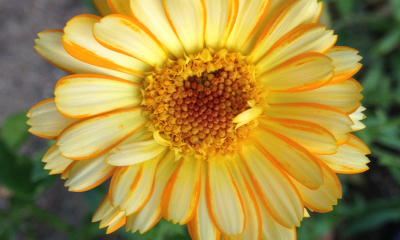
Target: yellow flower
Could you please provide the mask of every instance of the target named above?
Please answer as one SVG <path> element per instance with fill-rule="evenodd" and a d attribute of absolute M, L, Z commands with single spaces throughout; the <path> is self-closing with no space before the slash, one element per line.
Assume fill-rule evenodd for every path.
<path fill-rule="evenodd" d="M 163 0 L 93 0 L 102 16 L 81 15 L 71 19 L 63 30 L 51 30 L 40 33 L 35 48 L 47 61 L 72 74 L 59 80 L 55 88 L 55 98 L 38 103 L 28 112 L 30 131 L 37 136 L 57 140 L 42 159 L 52 174 L 60 174 L 69 190 L 78 192 L 92 189 L 112 177 L 109 191 L 93 217 L 109 233 L 125 225 L 126 230 L 146 232 L 163 217 L 172 223 L 187 224 L 191 237 L 200 240 L 219 239 L 221 234 L 226 239 L 296 239 L 295 228 L 308 213 L 305 207 L 316 212 L 329 212 L 341 196 L 341 185 L 335 173 L 351 174 L 366 171 L 368 147 L 349 132 L 362 129 L 363 109 L 360 103 L 362 86 L 351 77 L 361 68 L 360 57 L 354 49 L 334 46 L 337 38 L 332 31 L 317 23 L 323 6 L 315 0 Z"/>

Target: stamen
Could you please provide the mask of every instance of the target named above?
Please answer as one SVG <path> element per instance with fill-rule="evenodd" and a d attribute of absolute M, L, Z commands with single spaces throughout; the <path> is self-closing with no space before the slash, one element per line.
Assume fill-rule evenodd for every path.
<path fill-rule="evenodd" d="M 164 139 L 171 142 L 171 146 L 178 148 L 181 154 L 194 155 L 204 159 L 216 154 L 227 155 L 232 154 L 240 148 L 248 138 L 249 133 L 257 124 L 243 124 L 234 129 L 237 124 L 232 121 L 238 114 L 250 109 L 248 102 L 259 104 L 258 88 L 254 76 L 254 65 L 246 62 L 244 57 L 237 53 L 228 53 L 225 49 L 218 52 L 210 59 L 205 60 L 201 59 L 201 55 L 194 57 L 189 57 L 188 61 L 169 62 L 168 66 L 164 69 L 158 69 L 147 78 L 145 83 L 146 113 L 154 126 L 152 129 L 156 129 L 162 133 Z"/>

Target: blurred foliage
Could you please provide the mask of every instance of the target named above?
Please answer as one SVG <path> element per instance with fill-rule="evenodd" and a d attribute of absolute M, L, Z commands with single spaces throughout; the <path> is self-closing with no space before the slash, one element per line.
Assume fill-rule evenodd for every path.
<path fill-rule="evenodd" d="M 368 117 L 363 121 L 368 128 L 356 133 L 370 148 L 372 152 L 369 172 L 358 175 L 339 175 L 343 188 L 343 198 L 330 214 L 310 213 L 311 218 L 305 219 L 298 230 L 298 240 L 317 239 L 386 239 L 391 240 L 400 239 L 400 91 L 400 0 L 324 0 L 324 10 L 320 20 L 335 32 L 339 37 L 336 45 L 347 46 L 358 49 L 363 57 L 363 68 L 355 77 L 364 87 L 362 104 L 367 108 L 365 113 Z M 12 115 L 3 123 L 0 134 L 0 185 L 3 189 L 0 193 L 0 198 L 7 199 L 7 206 L 5 210 L 0 211 L 0 239 L 14 239 L 22 231 L 25 239 L 38 239 L 34 233 L 33 223 L 38 221 L 63 233 L 70 239 L 104 239 L 105 229 L 98 230 L 98 223 L 91 223 L 91 217 L 107 190 L 107 186 L 101 186 L 82 194 L 88 206 L 88 210 L 78 227 L 72 227 L 59 218 L 40 208 L 35 204 L 35 200 L 57 180 L 60 176 L 48 176 L 48 171 L 43 170 L 44 164 L 40 161 L 46 149 L 39 150 L 32 157 L 20 156 L 20 149 L 31 135 L 27 132 L 28 127 L 25 123 L 27 119 L 24 112 Z M 190 239 L 186 227 L 172 224 L 163 220 L 151 230 L 145 234 L 125 232 L 123 228 L 112 234 L 120 239 L 145 240 L 161 240 L 170 239 L 179 240 Z M 90 12 L 97 13 L 91 0 L 83 0 Z"/>

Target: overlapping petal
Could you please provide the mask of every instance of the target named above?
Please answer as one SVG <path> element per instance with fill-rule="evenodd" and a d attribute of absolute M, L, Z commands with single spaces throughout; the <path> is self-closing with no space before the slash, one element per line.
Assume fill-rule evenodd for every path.
<path fill-rule="evenodd" d="M 80 161 L 74 161 L 69 170 L 69 175 L 68 179 L 65 183 L 65 186 L 69 187 L 69 191 L 77 192 L 81 192 L 89 190 L 95 188 L 109 178 L 114 173 L 115 167 L 108 164 L 104 161 L 107 157 L 107 153 L 103 154 L 93 158 Z"/>
<path fill-rule="evenodd" d="M 297 27 L 306 24 L 312 23 L 316 23 L 322 10 L 322 3 L 319 3 L 315 0 L 298 0 L 296 1 L 291 1 L 280 10 L 264 29 L 253 50 L 251 54 L 253 62 L 258 62 L 268 51 L 275 43 L 285 35 Z"/>
<path fill-rule="evenodd" d="M 193 218 L 199 201 L 201 186 L 201 161 L 193 158 L 185 158 L 169 180 L 165 188 L 162 198 L 162 203 L 161 205 L 164 217 L 168 221 L 172 220 L 173 224 L 178 223 L 181 225 L 185 224 Z"/>
<path fill-rule="evenodd" d="M 160 220 L 162 216 L 161 209 L 161 203 L 162 195 L 164 188 L 168 181 L 171 176 L 179 165 L 180 161 L 175 161 L 175 155 L 173 151 L 169 151 L 167 155 L 164 158 L 159 164 L 157 168 L 156 173 L 153 193 L 150 198 L 146 205 L 139 211 L 127 217 L 126 230 L 133 232 L 139 231 L 141 233 L 147 232 L 150 229 Z"/>
<path fill-rule="evenodd" d="M 331 154 L 336 153 L 338 147 L 336 145 L 336 140 L 332 134 L 327 130 L 319 125 L 314 123 L 305 121 L 290 119 L 269 118 L 265 117 L 259 117 L 259 125 L 270 130 L 289 138 L 297 143 L 302 146 L 309 151 L 314 154 Z"/>
<path fill-rule="evenodd" d="M 120 210 L 118 207 L 113 207 L 109 200 L 108 194 L 107 194 L 102 201 L 96 211 L 92 219 L 92 222 L 95 222 L 100 221 L 100 228 L 108 227 L 107 230 L 107 234 L 111 233 L 117 230 L 121 227 L 126 223 L 126 219 L 125 212 Z"/>
<path fill-rule="evenodd" d="M 183 47 L 175 33 L 166 15 L 163 4 L 163 0 L 131 0 L 131 11 L 136 19 L 148 28 L 163 45 L 168 51 L 166 52 L 170 52 L 177 58 L 183 58 L 184 54 L 184 50 Z"/>
<path fill-rule="evenodd" d="M 111 111 L 112 110 L 128 107 L 139 107 L 142 101 L 142 98 L 139 84 L 111 77 L 101 75 L 81 74 L 76 74 L 60 79 L 55 88 L 55 101 L 58 111 L 69 118 L 84 118 Z"/>
<path fill-rule="evenodd" d="M 269 8 L 270 0 L 258 0 L 254 1 L 238 0 L 239 6 L 236 20 L 232 30 L 226 43 L 226 48 L 230 51 L 238 53 L 247 40 L 262 21 L 266 14 Z"/>
<path fill-rule="evenodd" d="M 158 163 L 165 157 L 166 153 L 165 152 L 150 160 L 140 164 L 137 164 L 126 167 L 118 167 L 118 169 L 114 175 L 109 189 L 110 199 L 115 207 L 117 205 L 125 211 L 127 216 L 135 213 L 143 208 L 150 198 L 154 187 L 155 174 Z"/>
<path fill-rule="evenodd" d="M 292 181 L 297 188 L 302 199 L 306 207 L 313 211 L 322 212 L 327 212 L 332 210 L 333 208 L 332 206 L 337 204 L 337 199 L 340 199 L 342 196 L 342 190 L 340 182 L 338 178 L 334 172 L 324 163 L 320 162 L 320 164 L 323 173 L 324 183 L 321 187 L 316 190 L 311 190 L 298 183 L 294 178 Z"/>
<path fill-rule="evenodd" d="M 117 166 L 126 166 L 143 162 L 155 157 L 165 150 L 167 146 L 160 145 L 155 139 L 151 140 L 140 142 L 129 144 L 122 146 L 116 148 L 109 152 L 111 155 L 107 158 L 107 162 L 112 165 Z"/>
<path fill-rule="evenodd" d="M 254 135 L 254 139 L 258 144 L 257 146 L 268 159 L 275 162 L 283 170 L 305 186 L 311 189 L 318 189 L 323 183 L 323 178 L 321 168 L 316 157 L 294 141 L 285 136 L 263 127 L 259 127 Z"/>
<path fill-rule="evenodd" d="M 346 80 L 350 78 L 359 71 L 362 66 L 362 64 L 358 62 L 363 58 L 357 54 L 358 52 L 357 50 L 347 47 L 343 47 L 335 46 L 330 49 L 325 55 L 333 60 L 333 64 L 335 67 L 335 71 L 334 76 L 331 82 L 331 84 L 340 82 Z"/>
<path fill-rule="evenodd" d="M 344 144 L 349 138 L 346 134 L 351 131 L 351 125 L 353 124 L 350 118 L 344 113 L 336 109 L 337 108 L 329 107 L 324 105 L 307 103 L 296 103 L 294 104 L 269 104 L 270 108 L 264 109 L 265 114 L 269 117 L 278 118 L 283 118 L 299 120 L 311 122 L 322 126 L 333 134 L 336 139 L 338 145 Z"/>
<path fill-rule="evenodd" d="M 210 218 L 209 213 L 207 208 L 206 197 L 206 189 L 205 191 L 207 172 L 207 164 L 204 160 L 201 163 L 201 186 L 199 200 L 198 204 L 193 217 L 190 222 L 187 223 L 188 230 L 190 235 L 193 240 L 220 240 L 220 233 L 214 225 Z"/>
<path fill-rule="evenodd" d="M 196 54 L 200 52 L 203 48 L 206 17 L 206 11 L 204 3 L 202 0 L 164 0 L 164 8 L 168 19 L 175 32 L 183 46 L 187 54 Z"/>
<path fill-rule="evenodd" d="M 319 53 L 305 53 L 289 60 L 260 76 L 259 80 L 264 86 L 264 87 L 272 92 L 295 92 L 306 91 L 319 88 L 332 80 L 334 68 L 332 64 L 332 60 L 324 55 Z"/>
<path fill-rule="evenodd" d="M 90 74 L 90 73 L 106 75 L 120 78 L 126 80 L 141 83 L 143 80 L 143 78 L 133 75 L 118 71 L 96 66 L 77 59 L 71 56 L 65 49 L 62 43 L 62 38 L 64 34 L 62 30 L 48 30 L 38 34 L 39 38 L 35 40 L 36 46 L 34 47 L 37 52 L 45 59 L 60 69 L 69 73 L 83 73 Z"/>
<path fill-rule="evenodd" d="M 265 100 L 267 102 L 270 104 L 295 103 L 313 103 L 325 105 L 333 107 L 343 112 L 348 113 L 354 112 L 361 104 L 358 102 L 363 98 L 359 91 L 362 91 L 362 87 L 355 79 L 349 79 L 338 83 L 330 84 L 324 86 L 313 90 L 301 92 L 293 92 L 289 93 L 283 92 L 269 92 Z"/>
<path fill-rule="evenodd" d="M 153 68 L 149 65 L 141 61 L 109 49 L 97 42 L 92 33 L 93 28 L 95 23 L 99 22 L 101 18 L 93 15 L 81 15 L 76 17 L 75 17 L 69 21 L 64 29 L 64 35 L 62 39 L 63 45 L 66 51 L 75 58 L 89 64 L 114 70 L 119 71 L 141 77 L 144 77 L 143 72 L 151 71 Z"/>
<path fill-rule="evenodd" d="M 135 19 L 120 15 L 111 15 L 101 19 L 100 22 L 95 23 L 93 30 L 93 34 L 97 41 L 108 48 L 126 55 L 128 55 L 140 60 L 154 67 L 156 66 L 160 67 L 164 65 L 168 57 L 161 44 L 151 32 Z"/>
<path fill-rule="evenodd" d="M 207 17 L 205 33 L 205 46 L 217 51 L 223 48 L 235 23 L 237 16 L 239 6 L 237 1 L 233 0 L 224 0 L 220 1 L 208 0 L 204 0 L 207 12 Z"/>
<path fill-rule="evenodd" d="M 209 215 L 212 221 L 220 232 L 225 235 L 234 235 L 241 234 L 244 232 L 246 224 L 246 218 L 245 207 L 242 198 L 235 182 L 225 162 L 216 162 L 210 161 L 207 167 L 206 190 L 206 198 Z"/>
<path fill-rule="evenodd" d="M 29 119 L 26 123 L 32 127 L 28 131 L 37 136 L 50 139 L 54 139 L 67 127 L 79 119 L 72 119 L 65 117 L 58 112 L 57 108 L 53 98 L 42 101 L 35 105 L 28 111 L 27 116 Z"/>
<path fill-rule="evenodd" d="M 329 30 L 325 30 L 325 26 L 315 23 L 311 23 L 299 27 L 288 33 L 272 46 L 262 59 L 258 62 L 256 66 L 261 75 L 288 60 L 303 53 L 313 52 L 326 53 L 334 44 L 336 42 L 337 36 L 333 35 L 333 31 Z"/>
<path fill-rule="evenodd" d="M 58 150 L 58 146 L 54 144 L 53 146 L 49 148 L 49 149 L 43 157 L 41 161 L 46 163 L 44 169 L 49 170 L 51 170 L 49 174 L 49 175 L 56 174 L 60 174 L 74 161 L 72 160 L 61 156 L 61 152 Z"/>
<path fill-rule="evenodd" d="M 352 134 L 348 134 L 349 138 L 349 141 L 339 147 L 337 153 L 332 155 L 321 155 L 317 157 L 320 159 L 331 168 L 334 172 L 338 173 L 347 174 L 351 174 L 363 172 L 369 169 L 366 164 L 370 162 L 368 158 L 365 155 L 369 154 L 370 152 L 367 146 L 359 139 Z"/>
<path fill-rule="evenodd" d="M 262 234 L 262 221 L 260 212 L 256 197 L 250 185 L 236 161 L 228 161 L 227 165 L 232 176 L 236 184 L 242 198 L 246 214 L 246 224 L 244 232 L 240 235 L 230 236 L 223 236 L 226 238 L 232 240 L 260 239 Z"/>
<path fill-rule="evenodd" d="M 263 152 L 254 146 L 251 146 L 241 153 L 241 157 L 251 178 L 251 181 L 259 198 L 264 206 L 277 222 L 283 226 L 288 228 L 292 228 L 299 225 L 303 217 L 303 204 L 300 196 L 293 184 L 285 173 L 280 168 L 267 158 Z"/>
<path fill-rule="evenodd" d="M 147 120 L 147 119 L 141 116 L 142 108 L 130 108 L 116 111 L 76 122 L 64 130 L 58 138 L 56 143 L 59 147 L 59 149 L 64 157 L 76 160 L 86 159 L 97 156 L 111 149 L 128 137 L 133 133 L 143 127 Z M 100 139 L 99 136 L 103 136 Z"/>

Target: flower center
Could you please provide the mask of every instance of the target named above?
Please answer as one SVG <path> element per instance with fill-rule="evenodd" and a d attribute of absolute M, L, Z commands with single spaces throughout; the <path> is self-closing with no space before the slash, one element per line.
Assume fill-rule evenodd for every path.
<path fill-rule="evenodd" d="M 248 139 L 249 131 L 257 125 L 254 120 L 235 129 L 236 125 L 233 120 L 236 116 L 250 108 L 248 101 L 259 102 L 258 89 L 255 79 L 254 66 L 246 61 L 244 57 L 237 53 L 229 53 L 224 49 L 211 56 L 209 50 L 205 49 L 197 56 L 189 56 L 185 60 L 169 61 L 163 69 L 157 69 L 146 78 L 145 85 L 145 113 L 150 120 L 149 128 L 154 131 L 159 130 L 164 138 L 170 142 L 173 147 L 177 148 L 180 154 L 194 155 L 199 158 L 205 159 L 216 154 L 225 155 L 230 155 L 240 149 L 244 142 Z"/>

